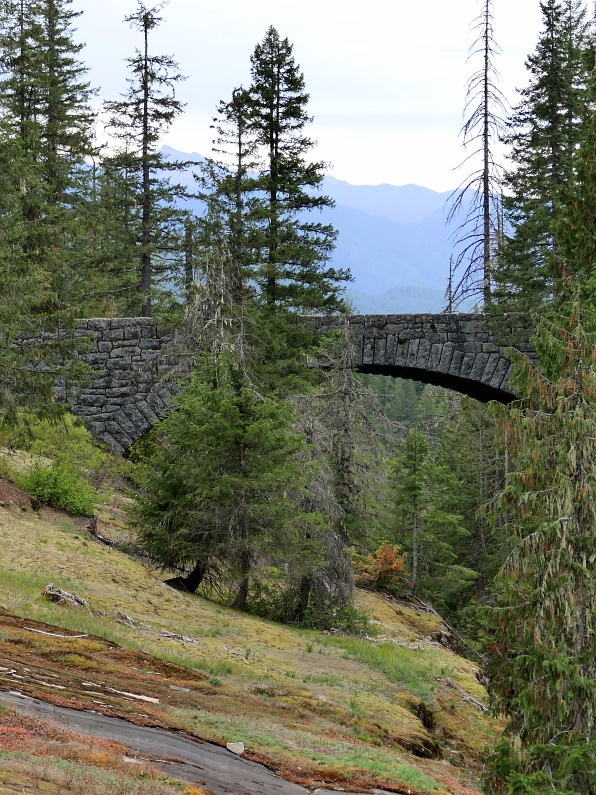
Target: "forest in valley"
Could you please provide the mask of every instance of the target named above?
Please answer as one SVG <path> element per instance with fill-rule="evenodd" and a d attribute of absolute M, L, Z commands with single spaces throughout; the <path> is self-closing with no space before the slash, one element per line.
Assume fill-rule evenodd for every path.
<path fill-rule="evenodd" d="M 249 53 L 251 84 L 232 88 L 213 113 L 213 150 L 203 163 L 165 159 L 160 141 L 184 109 L 175 90 L 185 75 L 173 56 L 154 51 L 153 34 L 166 12 L 162 5 L 138 5 L 125 22 L 134 29 L 138 45 L 125 64 L 127 91 L 98 108 L 75 30 L 78 13 L 73 0 L 1 0 L 0 16 L 0 444 L 41 453 L 61 450 L 52 467 L 34 466 L 24 483 L 29 492 L 78 514 L 93 513 L 93 482 L 107 469 L 123 478 L 133 499 L 132 520 L 138 550 L 167 572 L 173 586 L 274 621 L 357 634 L 375 632 L 366 614 L 353 605 L 356 586 L 429 605 L 450 623 L 461 644 L 459 651 L 483 662 L 495 712 L 506 716 L 506 731 L 485 762 L 487 792 L 532 795 L 549 792 L 583 795 L 596 794 L 596 511 L 595 501 L 596 402 L 596 32 L 593 15 L 580 0 L 541 0 L 541 36 L 527 59 L 528 82 L 509 106 L 499 91 L 491 0 L 482 0 L 473 29 L 481 66 L 469 80 L 462 144 L 470 175 L 451 198 L 460 243 L 446 290 L 446 312 L 471 299 L 498 324 L 506 312 L 533 314 L 537 363 L 515 356 L 515 387 L 520 399 L 509 406 L 487 405 L 431 385 L 355 372 L 349 326 L 322 339 L 301 319 L 306 315 L 351 314 L 344 292 L 351 275 L 329 265 L 337 234 L 316 212 L 333 204 L 320 190 L 326 164 L 313 161 L 308 89 L 291 42 L 271 26 Z M 184 339 L 187 367 L 175 410 L 120 461 L 99 448 L 55 396 L 55 385 L 85 382 L 84 341 L 71 333 L 80 317 L 153 317 Z M 106 125 L 111 144 L 97 145 L 98 124 Z M 190 171 L 195 176 L 192 190 L 178 178 Z M 321 357 L 332 363 L 326 370 L 309 366 Z M 502 145 L 508 152 L 505 168 L 497 160 Z"/>

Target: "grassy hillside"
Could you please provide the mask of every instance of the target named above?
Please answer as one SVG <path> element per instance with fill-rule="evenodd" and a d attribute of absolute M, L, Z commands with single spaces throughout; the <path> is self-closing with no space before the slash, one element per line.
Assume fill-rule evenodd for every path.
<path fill-rule="evenodd" d="M 5 481 L 0 483 L 0 689 L 17 689 L 61 705 L 86 706 L 147 724 L 173 727 L 221 743 L 242 741 L 250 758 L 264 761 L 283 775 L 306 785 L 325 784 L 349 790 L 377 786 L 397 791 L 466 793 L 476 791 L 483 748 L 494 740 L 498 725 L 474 703 L 487 701 L 476 666 L 439 643 L 446 635 L 437 616 L 363 592 L 358 594 L 358 605 L 371 613 L 379 624 L 380 637 L 370 640 L 295 629 L 240 614 L 196 596 L 179 593 L 162 583 L 160 574 L 134 558 L 96 542 L 85 528 L 86 521 L 38 505 Z M 100 511 L 100 534 L 126 541 L 126 498 L 116 492 Z M 0 783 L 20 763 L 10 745 L 12 713 L 3 711 L 0 720 Z M 86 606 L 72 607 L 51 602 L 42 591 L 50 583 L 85 600 Z M 71 763 L 88 765 L 87 776 L 105 768 L 117 769 L 114 760 L 101 763 L 82 754 Z M 38 764 L 35 747 L 21 763 Z M 54 637 L 63 633 L 58 627 L 87 637 Z M 57 791 L 49 781 L 44 793 Z"/>

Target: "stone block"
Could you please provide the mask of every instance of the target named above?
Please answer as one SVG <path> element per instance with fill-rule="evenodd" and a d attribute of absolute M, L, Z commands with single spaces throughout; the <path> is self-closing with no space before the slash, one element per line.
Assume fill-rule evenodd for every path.
<path fill-rule="evenodd" d="M 373 364 L 374 360 L 374 340 L 367 337 L 363 339 L 363 349 L 362 362 L 364 365 L 368 365 Z"/>
<path fill-rule="evenodd" d="M 128 341 L 129 340 L 139 340 L 143 335 L 144 327 L 140 325 L 130 325 L 125 327 L 124 332 L 124 339 Z"/>
<path fill-rule="evenodd" d="M 508 370 L 510 365 L 510 361 L 504 357 L 500 357 L 499 361 L 491 379 L 489 386 L 495 389 L 500 389 L 502 385 L 505 376 Z"/>
<path fill-rule="evenodd" d="M 448 373 L 451 362 L 455 348 L 454 344 L 450 342 L 446 342 L 442 347 L 443 348 L 441 356 L 437 370 L 443 373 Z"/>
<path fill-rule="evenodd" d="M 430 354 L 432 346 L 430 341 L 425 338 L 419 341 L 417 356 L 415 366 L 419 369 L 427 369 Z"/>
<path fill-rule="evenodd" d="M 136 400 L 134 406 L 152 426 L 159 422 L 159 417 L 148 404 L 146 400 Z"/>
<path fill-rule="evenodd" d="M 88 429 L 93 436 L 97 437 L 101 436 L 99 435 L 106 430 L 105 423 L 93 420 L 86 423 Z"/>
<path fill-rule="evenodd" d="M 110 448 L 112 452 L 118 454 L 122 454 L 125 452 L 126 448 L 119 444 L 113 436 L 107 431 L 103 431 L 98 438 L 103 442 Z"/>
<path fill-rule="evenodd" d="M 101 341 L 97 343 L 97 348 L 100 353 L 109 353 L 112 349 L 112 342 L 108 341 Z"/>
<path fill-rule="evenodd" d="M 510 363 L 506 373 L 501 383 L 501 390 L 506 391 L 513 391 L 509 389 L 509 381 L 511 376 L 513 372 L 513 365 Z"/>
<path fill-rule="evenodd" d="M 106 331 L 102 336 L 104 341 L 120 341 L 124 339 L 124 328 L 117 328 L 115 329 L 111 329 Z"/>
<path fill-rule="evenodd" d="M 398 337 L 394 362 L 395 366 L 406 366 L 408 356 L 410 341 L 401 337 Z"/>
<path fill-rule="evenodd" d="M 490 354 L 480 353 L 476 355 L 473 367 L 469 376 L 471 380 L 479 381 L 481 378 L 487 363 Z"/>
<path fill-rule="evenodd" d="M 416 365 L 418 352 L 420 343 L 420 339 L 412 339 L 409 344 L 408 348 L 409 348 L 406 361 L 406 365 L 409 367 L 415 367 Z"/>
<path fill-rule="evenodd" d="M 460 366 L 460 377 L 465 378 L 469 378 L 475 361 L 476 352 L 465 352 L 463 359 Z"/>
<path fill-rule="evenodd" d="M 458 344 L 464 344 L 469 341 L 468 335 L 464 334 L 460 332 L 448 332 L 448 340 L 453 343 Z"/>
<path fill-rule="evenodd" d="M 105 353 L 87 353 L 80 356 L 81 360 L 87 364 L 94 369 L 103 369 L 106 365 L 108 361 L 108 355 Z"/>
<path fill-rule="evenodd" d="M 160 340 L 156 339 L 147 339 L 145 338 L 140 340 L 138 347 L 144 350 L 154 350 L 158 351 L 162 349 L 162 344 Z"/>
<path fill-rule="evenodd" d="M 387 338 L 383 337 L 384 338 L 374 339 L 374 348 L 373 352 L 374 364 L 381 365 L 385 365 L 386 363 L 385 359 Z"/>
<path fill-rule="evenodd" d="M 102 318 L 93 318 L 85 321 L 86 327 L 91 330 L 100 331 L 105 331 L 109 328 L 111 323 L 110 319 Z"/>
<path fill-rule="evenodd" d="M 132 391 L 130 387 L 119 387 L 117 388 L 113 388 L 106 390 L 106 397 L 111 399 L 128 398 L 130 397 Z"/>
<path fill-rule="evenodd" d="M 439 344 L 433 343 L 431 347 L 431 351 L 429 357 L 427 369 L 430 371 L 435 371 L 438 369 L 441 359 L 443 351 L 443 344 Z"/>
<path fill-rule="evenodd" d="M 109 357 L 111 361 L 111 359 L 124 358 L 128 358 L 132 355 L 132 351 L 137 350 L 126 347 L 114 347 L 111 352 Z"/>
<path fill-rule="evenodd" d="M 481 377 L 481 382 L 488 385 L 491 381 L 499 362 L 501 357 L 498 352 L 494 352 L 489 355 L 488 360 L 484 369 L 484 373 Z"/>
<path fill-rule="evenodd" d="M 119 422 L 112 420 L 106 421 L 106 431 L 120 444 L 123 449 L 128 449 L 134 443 L 135 439 L 128 435 Z"/>
<path fill-rule="evenodd" d="M 77 405 L 80 407 L 87 408 L 92 407 L 100 411 L 107 402 L 107 398 L 97 394 L 91 394 L 81 393 L 77 400 Z"/>
<path fill-rule="evenodd" d="M 142 435 L 142 431 L 138 429 L 128 415 L 121 409 L 114 414 L 113 421 L 119 425 L 134 442 Z"/>
<path fill-rule="evenodd" d="M 389 366 L 394 365 L 397 342 L 396 335 L 392 334 L 387 336 L 387 340 L 385 352 L 385 363 Z"/>
<path fill-rule="evenodd" d="M 140 411 L 134 403 L 123 406 L 122 410 L 133 423 L 140 432 L 141 435 L 145 433 L 151 428 L 153 423 L 148 421 L 144 415 Z"/>
<path fill-rule="evenodd" d="M 463 361 L 465 356 L 464 352 L 456 348 L 453 353 L 449 368 L 449 374 L 457 377 L 461 377 L 461 369 Z"/>
<path fill-rule="evenodd" d="M 136 321 L 139 319 L 127 318 L 111 318 L 110 329 L 121 329 L 138 325 Z"/>

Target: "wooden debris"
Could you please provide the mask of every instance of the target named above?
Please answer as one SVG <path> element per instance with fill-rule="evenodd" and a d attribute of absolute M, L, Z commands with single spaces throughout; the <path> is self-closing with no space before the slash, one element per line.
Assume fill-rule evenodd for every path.
<path fill-rule="evenodd" d="M 159 634 L 165 639 L 171 639 L 180 641 L 186 643 L 199 644 L 198 640 L 164 629 L 162 629 Z"/>
<path fill-rule="evenodd" d="M 250 663 L 248 659 L 242 652 L 238 652 L 231 649 L 227 646 L 225 644 L 222 648 L 227 652 L 232 655 L 240 657 L 246 664 L 250 665 Z"/>
<path fill-rule="evenodd" d="M 102 544 L 111 548 L 114 548 L 115 542 L 110 539 L 99 534 L 97 529 L 98 523 L 98 516 L 94 514 L 91 518 L 89 522 L 84 529 L 87 530 L 92 537 Z"/>
<path fill-rule="evenodd" d="M 472 704 L 482 711 L 487 713 L 489 710 L 487 706 L 473 697 L 473 696 L 462 689 L 450 679 L 446 677 L 445 681 L 448 687 L 456 690 L 463 698 L 467 702 Z"/>
<path fill-rule="evenodd" d="M 68 604 L 72 606 L 83 607 L 89 607 L 88 603 L 83 599 L 74 594 L 67 592 L 55 587 L 53 583 L 50 583 L 42 592 L 44 596 L 59 604 Z"/>
<path fill-rule="evenodd" d="M 24 627 L 25 630 L 37 633 L 48 636 L 69 639 L 80 639 L 88 637 L 88 634 L 74 635 L 66 635 L 48 632 L 43 631 L 35 628 Z"/>
<path fill-rule="evenodd" d="M 119 610 L 115 613 L 115 620 L 119 623 L 124 624 L 138 630 L 145 631 L 150 631 L 151 629 L 148 625 L 135 619 L 131 617 Z"/>
<path fill-rule="evenodd" d="M 124 691 L 120 691 L 113 688 L 107 688 L 108 691 L 133 699 L 139 700 L 144 702 L 157 704 L 159 703 L 159 699 L 152 697 L 139 694 L 136 694 Z"/>

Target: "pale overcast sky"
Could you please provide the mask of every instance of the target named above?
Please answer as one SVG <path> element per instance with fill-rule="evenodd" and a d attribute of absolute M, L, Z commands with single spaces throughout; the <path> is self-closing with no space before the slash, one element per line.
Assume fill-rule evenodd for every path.
<path fill-rule="evenodd" d="M 308 133 L 319 142 L 314 156 L 333 165 L 328 173 L 356 184 L 420 184 L 440 191 L 456 187 L 460 179 L 454 169 L 463 157 L 457 134 L 462 122 L 466 78 L 479 62 L 466 63 L 468 49 L 473 40 L 469 26 L 480 10 L 479 0 L 375 0 L 350 4 L 344 0 L 172 0 L 163 10 L 164 23 L 152 35 L 152 52 L 174 55 L 188 78 L 178 93 L 187 104 L 186 113 L 164 136 L 164 142 L 183 151 L 209 154 L 212 136 L 209 125 L 218 101 L 229 98 L 234 87 L 250 82 L 250 55 L 271 24 L 294 45 L 294 55 L 304 74 L 310 97 L 309 111 L 315 117 Z M 125 88 L 126 68 L 123 61 L 141 41 L 122 19 L 136 8 L 136 0 L 74 0 L 73 9 L 85 12 L 77 22 L 77 38 L 87 45 L 81 56 L 90 68 L 91 80 L 103 99 L 115 99 Z M 493 0 L 495 37 L 503 52 L 495 61 L 501 74 L 500 88 L 515 103 L 515 88 L 526 84 L 525 57 L 534 50 L 540 26 L 539 0 Z"/>

